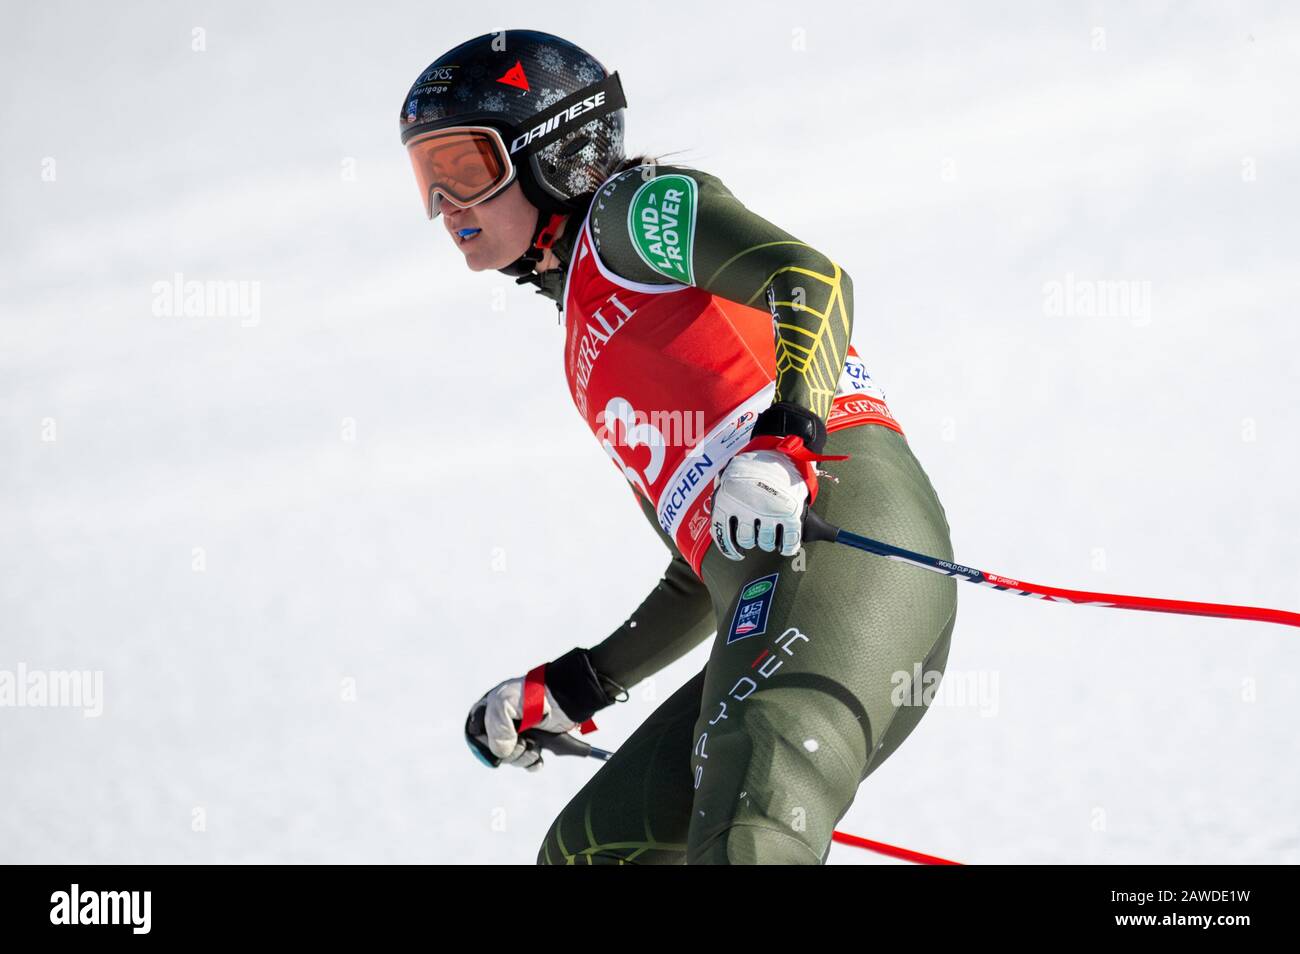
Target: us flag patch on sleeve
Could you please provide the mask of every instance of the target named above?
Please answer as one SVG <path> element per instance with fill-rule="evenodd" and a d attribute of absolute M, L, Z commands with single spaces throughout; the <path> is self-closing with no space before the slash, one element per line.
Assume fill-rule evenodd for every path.
<path fill-rule="evenodd" d="M 745 584 L 741 591 L 740 599 L 735 611 L 726 642 L 728 644 L 753 635 L 762 635 L 765 631 L 779 573 L 774 573 Z"/>

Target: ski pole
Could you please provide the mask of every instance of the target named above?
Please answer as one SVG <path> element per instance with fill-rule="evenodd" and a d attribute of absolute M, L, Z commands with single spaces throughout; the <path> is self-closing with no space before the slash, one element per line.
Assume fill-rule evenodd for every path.
<path fill-rule="evenodd" d="M 802 541 L 807 542 L 824 541 L 842 544 L 969 582 L 1018 595 L 1058 602 L 1165 613 L 1252 620 L 1300 627 L 1300 613 L 1267 608 L 1089 592 L 1029 583 L 946 561 L 869 538 L 831 525 L 810 508 L 804 515 Z"/>
<path fill-rule="evenodd" d="M 518 734 L 528 750 L 542 749 L 563 756 L 592 757 L 607 761 L 613 756 L 612 752 L 597 748 L 567 733 L 558 734 L 531 729 Z M 485 707 L 473 710 L 466 722 L 466 739 L 475 755 L 489 767 L 497 767 L 501 761 L 476 738 L 485 734 Z"/>
<path fill-rule="evenodd" d="M 530 728 L 521 734 L 521 738 L 534 742 L 540 748 L 559 756 L 576 756 L 596 758 L 605 761 L 610 760 L 614 753 L 610 751 L 601 749 L 567 733 L 557 734 Z"/>

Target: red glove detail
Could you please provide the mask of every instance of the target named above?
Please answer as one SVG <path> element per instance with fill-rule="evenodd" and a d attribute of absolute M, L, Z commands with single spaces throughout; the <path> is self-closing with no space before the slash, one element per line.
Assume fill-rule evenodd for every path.
<path fill-rule="evenodd" d="M 850 459 L 851 455 L 830 455 L 818 454 L 809 449 L 798 435 L 791 434 L 780 437 L 773 435 L 761 435 L 754 438 L 737 452 L 738 454 L 751 451 L 775 449 L 784 453 L 794 462 L 808 488 L 810 506 L 815 501 L 818 490 L 815 462 L 822 461 Z"/>
<path fill-rule="evenodd" d="M 544 663 L 529 671 L 525 677 L 523 695 L 523 710 L 520 724 L 517 731 L 521 733 L 537 725 L 544 719 L 545 685 L 545 672 L 548 664 Z M 580 724 L 580 731 L 583 735 L 598 729 L 592 718 Z"/>
<path fill-rule="evenodd" d="M 525 677 L 522 704 L 523 710 L 520 724 L 517 731 L 522 732 L 539 724 L 544 719 L 545 685 L 545 676 L 546 664 L 544 663 L 529 671 Z"/>

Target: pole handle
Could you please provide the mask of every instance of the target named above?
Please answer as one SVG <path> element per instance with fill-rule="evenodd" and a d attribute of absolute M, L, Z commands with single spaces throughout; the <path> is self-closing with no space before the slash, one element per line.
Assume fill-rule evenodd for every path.
<path fill-rule="evenodd" d="M 840 529 L 829 523 L 809 507 L 805 507 L 802 523 L 802 542 L 806 544 L 819 541 L 836 542 Z"/>

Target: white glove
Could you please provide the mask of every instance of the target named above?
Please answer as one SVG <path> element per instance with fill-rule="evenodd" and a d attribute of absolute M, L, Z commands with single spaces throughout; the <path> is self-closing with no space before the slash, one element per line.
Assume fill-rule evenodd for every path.
<path fill-rule="evenodd" d="M 535 771 L 542 766 L 541 753 L 536 747 L 528 748 L 517 734 L 516 723 L 522 720 L 524 677 L 518 677 L 501 682 L 478 701 L 471 711 L 485 707 L 483 722 L 486 734 L 478 737 L 501 762 Z M 544 691 L 543 720 L 530 728 L 559 734 L 567 732 L 579 725 L 563 712 L 548 688 Z"/>
<path fill-rule="evenodd" d="M 756 542 L 760 549 L 771 552 L 777 549 L 777 532 L 780 527 L 780 554 L 793 557 L 801 547 L 802 517 L 808 494 L 808 487 L 799 469 L 787 454 L 778 450 L 758 450 L 735 454 L 715 480 L 711 513 L 713 538 L 719 550 L 729 559 L 742 560 L 744 556 L 739 549 L 752 549 Z M 729 527 L 732 516 L 738 520 L 733 539 Z"/>

